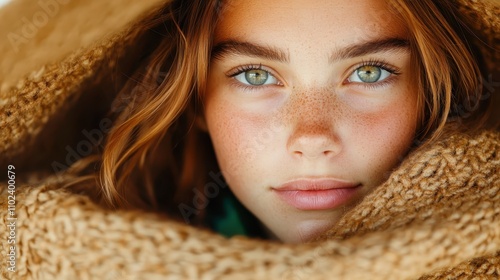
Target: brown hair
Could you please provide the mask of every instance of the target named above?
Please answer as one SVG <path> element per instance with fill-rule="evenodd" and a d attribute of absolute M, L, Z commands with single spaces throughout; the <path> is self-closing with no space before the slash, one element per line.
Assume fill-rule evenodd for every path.
<path fill-rule="evenodd" d="M 446 123 L 454 122 L 454 129 L 460 128 L 469 130 L 481 128 L 485 125 L 489 112 L 488 106 L 489 100 L 484 100 L 485 93 L 482 83 L 482 72 L 487 73 L 479 50 L 470 43 L 474 35 L 469 28 L 463 25 L 464 21 L 459 13 L 457 1 L 427 1 L 393 0 L 391 4 L 407 25 L 411 34 L 412 62 L 419 74 L 416 78 L 419 92 L 420 126 L 417 137 L 421 141 L 435 139 L 442 133 Z"/>
<path fill-rule="evenodd" d="M 201 0 L 183 1 L 172 1 L 155 22 L 156 28 L 146 24 L 143 29 L 154 29 L 164 35 L 156 47 L 144 58 L 141 66 L 123 88 L 118 98 L 125 98 L 131 104 L 116 117 L 115 125 L 107 137 L 104 149 L 98 159 L 100 164 L 99 174 L 92 174 L 85 179 L 97 180 L 103 194 L 99 199 L 103 204 L 114 207 L 153 209 L 179 215 L 177 205 L 190 199 L 192 189 L 201 189 L 207 180 L 208 171 L 218 169 L 208 135 L 195 124 L 201 105 L 199 97 L 202 95 L 210 59 L 212 35 L 218 18 L 225 9 L 219 0 Z M 436 138 L 443 130 L 447 122 L 453 121 L 469 128 L 483 126 L 478 124 L 485 115 L 488 100 L 481 101 L 483 94 L 481 80 L 482 61 L 479 52 L 471 47 L 468 40 L 473 34 L 464 31 L 456 5 L 448 1 L 434 1 L 392 0 L 392 7 L 408 26 L 419 92 L 420 124 L 417 138 L 421 141 L 429 141 Z M 479 108 L 469 111 L 466 119 L 460 108 Z"/>

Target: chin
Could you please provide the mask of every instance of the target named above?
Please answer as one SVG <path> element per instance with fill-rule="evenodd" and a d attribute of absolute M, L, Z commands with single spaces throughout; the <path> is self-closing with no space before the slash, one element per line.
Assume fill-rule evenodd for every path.
<path fill-rule="evenodd" d="M 283 242 L 288 243 L 306 243 L 311 241 L 320 236 L 327 231 L 332 228 L 335 224 L 332 220 L 306 220 L 295 224 L 291 226 L 285 228 L 289 229 L 279 233 L 270 233 L 269 236 L 272 239 L 277 239 Z"/>

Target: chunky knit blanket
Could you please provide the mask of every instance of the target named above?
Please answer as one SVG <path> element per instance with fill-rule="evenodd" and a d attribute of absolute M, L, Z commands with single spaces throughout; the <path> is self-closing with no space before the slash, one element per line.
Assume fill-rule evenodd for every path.
<path fill-rule="evenodd" d="M 133 210 L 106 210 L 95 204 L 84 194 L 76 194 L 61 187 L 61 178 L 53 172 L 83 154 L 70 152 L 68 147 L 75 151 L 83 128 L 89 124 L 86 120 L 103 112 L 94 104 L 96 99 L 112 98 L 108 92 L 113 87 L 106 74 L 114 69 L 131 67 L 121 59 L 141 50 L 135 43 L 143 38 L 130 23 L 145 20 L 157 13 L 165 1 L 112 0 L 108 1 L 30 1 L 19 0 L 0 10 L 0 21 L 12 23 L 12 28 L 0 30 L 0 38 L 9 38 L 0 43 L 0 164 L 5 176 L 0 178 L 0 234 L 0 279 L 500 279 L 500 133 L 496 131 L 483 131 L 477 134 L 447 133 L 435 142 L 412 152 L 386 181 L 346 214 L 336 226 L 315 241 L 305 244 L 286 244 L 243 237 L 226 238 L 212 232 L 174 221 L 163 215 Z M 477 30 L 498 30 L 498 10 L 488 10 L 477 1 L 465 10 L 482 14 L 486 20 L 475 21 Z M 497 33 L 489 37 L 491 46 L 499 41 Z M 494 52 L 484 56 L 494 59 L 499 54 Z M 37 177 L 33 174 L 50 174 Z"/>
<path fill-rule="evenodd" d="M 135 211 L 115 211 L 103 210 L 83 195 L 77 195 L 54 187 L 54 182 L 49 179 L 37 186 L 20 186 L 16 189 L 15 232 L 10 233 L 8 227 L 1 227 L 2 245 L 11 233 L 16 237 L 16 272 L 8 271 L 6 262 L 2 261 L 2 277 L 24 279 L 161 279 L 168 275 L 173 279 L 418 279 L 474 279 L 500 279 L 500 133 L 485 132 L 475 137 L 454 135 L 410 156 L 390 177 L 388 181 L 379 187 L 344 217 L 338 225 L 319 240 L 308 244 L 288 245 L 239 237 L 227 239 L 216 234 L 173 221 L 161 216 Z M 6 224 L 10 223 L 7 207 L 7 188 L 3 185 L 1 220 Z M 2 247 L 0 254 L 5 260 L 10 253 L 8 245 Z"/>

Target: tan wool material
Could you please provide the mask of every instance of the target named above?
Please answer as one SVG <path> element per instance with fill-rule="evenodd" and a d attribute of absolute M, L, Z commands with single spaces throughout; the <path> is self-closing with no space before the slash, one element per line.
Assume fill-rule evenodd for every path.
<path fill-rule="evenodd" d="M 455 132 L 443 134 L 437 141 L 411 152 L 391 174 L 386 181 L 345 214 L 336 226 L 312 242 L 304 244 L 290 244 L 240 237 L 226 238 L 213 232 L 175 221 L 161 214 L 135 210 L 107 210 L 96 204 L 84 193 L 75 193 L 61 187 L 63 176 L 54 174 L 54 161 L 66 166 L 69 151 L 60 147 L 78 147 L 66 143 L 81 143 L 83 128 L 88 128 L 91 119 L 102 118 L 104 112 L 96 104 L 103 100 L 112 100 L 114 83 L 108 74 L 119 69 L 131 70 L 124 58 L 136 55 L 145 47 L 138 43 L 145 37 L 133 27 L 157 15 L 169 1 L 161 0 L 140 1 L 122 0 L 51 0 L 39 1 L 17 0 L 0 9 L 0 133 L 0 172 L 6 174 L 8 165 L 15 165 L 15 233 L 10 231 L 8 183 L 5 176 L 0 178 L 0 279 L 385 279 L 500 279 L 500 131 L 486 130 L 473 134 Z M 500 69 L 500 6 L 498 1 L 459 0 L 462 12 L 470 19 L 469 26 L 482 34 L 478 47 L 488 63 L 488 68 L 495 77 Z M 9 238 L 13 233 L 15 237 L 16 272 L 8 271 L 10 249 Z"/>

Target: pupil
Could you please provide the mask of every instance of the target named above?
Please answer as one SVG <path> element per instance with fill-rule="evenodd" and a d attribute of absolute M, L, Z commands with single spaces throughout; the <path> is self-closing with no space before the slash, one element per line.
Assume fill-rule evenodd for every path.
<path fill-rule="evenodd" d="M 245 77 L 248 82 L 252 85 L 260 85 L 264 84 L 267 80 L 268 79 L 268 75 L 267 71 L 261 70 L 250 70 L 245 73 Z"/>
<path fill-rule="evenodd" d="M 364 67 L 360 67 L 357 71 L 357 74 L 361 81 L 368 83 L 373 83 L 378 81 L 381 75 L 381 70 L 379 67 L 371 66 L 362 66 Z"/>

